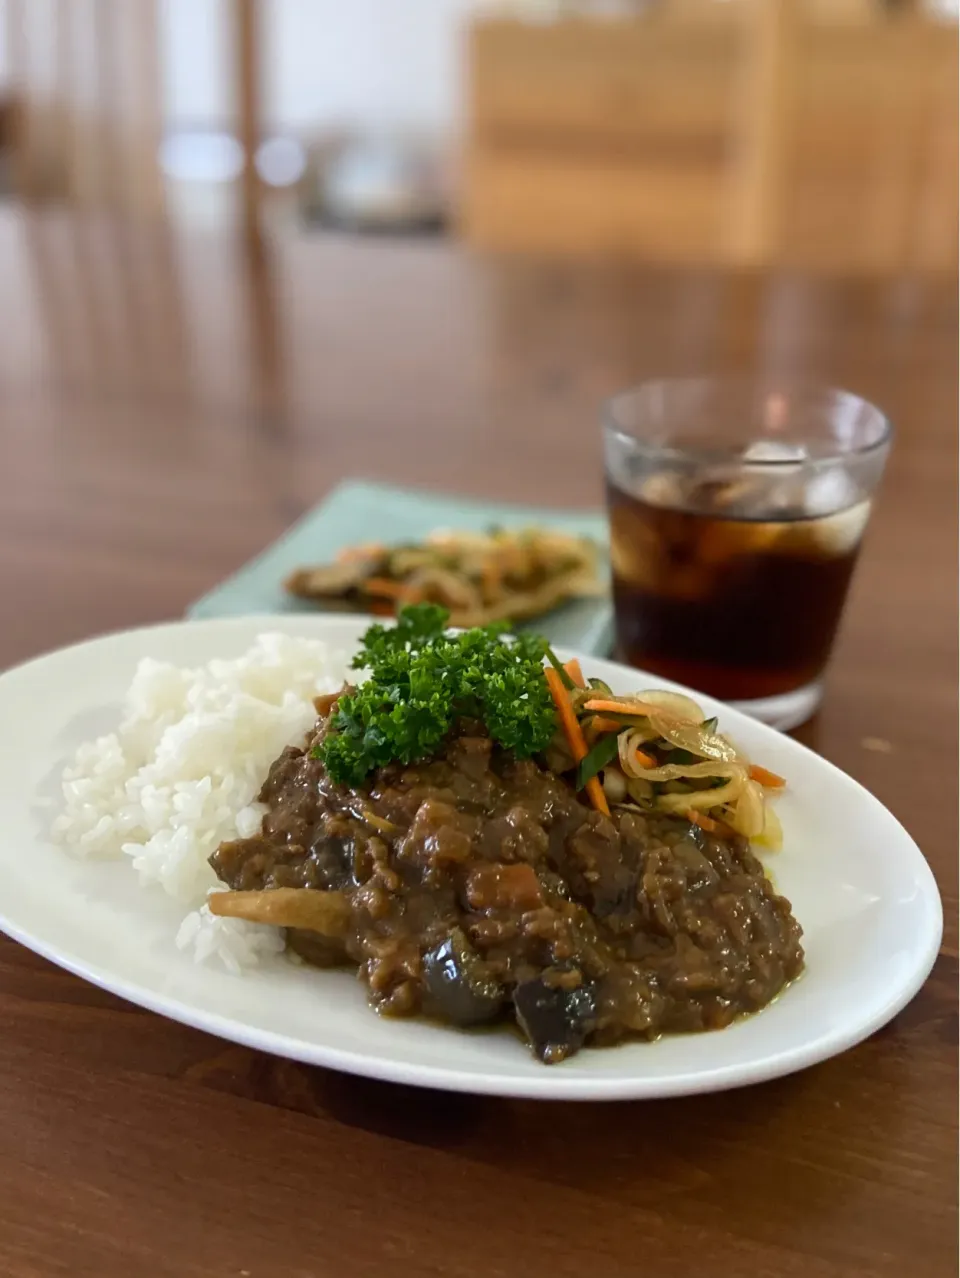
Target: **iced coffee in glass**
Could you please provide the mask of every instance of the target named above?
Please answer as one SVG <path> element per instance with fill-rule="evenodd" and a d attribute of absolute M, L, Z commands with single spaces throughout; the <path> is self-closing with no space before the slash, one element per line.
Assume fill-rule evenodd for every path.
<path fill-rule="evenodd" d="M 710 378 L 646 383 L 611 400 L 605 414 L 605 461 L 619 657 L 628 663 L 731 702 L 784 730 L 807 719 L 820 703 L 824 673 L 890 444 L 891 426 L 881 411 L 849 392 L 771 382 Z"/>

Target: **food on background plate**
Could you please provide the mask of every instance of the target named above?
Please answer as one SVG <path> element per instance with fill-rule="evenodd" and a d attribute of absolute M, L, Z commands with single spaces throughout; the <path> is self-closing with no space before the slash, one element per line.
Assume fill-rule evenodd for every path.
<path fill-rule="evenodd" d="M 492 629 L 446 634 L 443 608 L 405 608 L 397 627 L 372 626 L 352 664 L 368 676 L 342 687 L 336 657 L 308 641 L 263 638 L 247 657 L 190 672 L 149 662 L 138 674 L 120 733 L 87 747 L 65 779 L 67 809 L 59 825 L 63 840 L 102 853 L 119 843 L 143 877 L 196 904 L 216 873 L 222 884 L 185 922 L 179 939 L 201 958 L 217 953 L 234 969 L 284 948 L 317 966 L 355 965 L 376 1011 L 396 1016 L 424 1014 L 458 1026 L 514 1021 L 540 1060 L 557 1062 L 581 1047 L 670 1032 L 718 1028 L 769 1003 L 803 966 L 800 930 L 786 901 L 775 893 L 748 841 L 777 846 L 780 832 L 768 800 L 784 781 L 746 759 L 690 699 L 657 690 L 626 697 L 583 677 L 576 661 L 562 666 L 539 638 L 503 639 Z M 308 695 L 316 695 L 319 718 L 307 736 Z M 286 734 L 268 766 L 265 750 Z"/>
<path fill-rule="evenodd" d="M 484 533 L 438 530 L 419 543 L 389 547 L 373 543 L 346 547 L 331 564 L 299 569 L 286 580 L 286 590 L 299 597 L 325 603 L 337 602 L 358 610 L 393 616 L 405 604 L 436 603 L 449 610 L 451 626 L 468 628 L 506 620 L 512 624 L 537 617 L 573 598 L 601 595 L 606 589 L 598 573 L 598 549 L 590 539 L 543 528 L 526 528 L 517 530 L 494 529 Z"/>

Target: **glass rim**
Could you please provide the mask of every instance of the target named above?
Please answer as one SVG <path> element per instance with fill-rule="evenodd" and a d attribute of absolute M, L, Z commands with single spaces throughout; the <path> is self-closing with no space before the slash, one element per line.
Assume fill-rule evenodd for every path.
<path fill-rule="evenodd" d="M 638 383 L 606 399 L 602 407 L 601 422 L 605 436 L 616 438 L 648 456 L 679 461 L 685 459 L 722 462 L 733 459 L 729 448 L 698 447 L 693 445 L 675 446 L 665 442 L 648 440 L 616 420 L 616 404 L 645 391 L 664 391 L 695 388 L 780 393 L 789 396 L 805 395 L 822 397 L 824 401 L 854 405 L 870 410 L 879 421 L 880 429 L 877 438 L 859 446 L 843 449 L 837 448 L 829 453 L 813 457 L 758 460 L 745 463 L 752 469 L 774 471 L 783 466 L 817 468 L 837 465 L 845 461 L 866 458 L 889 448 L 895 433 L 891 418 L 874 403 L 851 391 L 814 380 L 730 374 L 708 374 L 700 376 L 653 378 Z"/>

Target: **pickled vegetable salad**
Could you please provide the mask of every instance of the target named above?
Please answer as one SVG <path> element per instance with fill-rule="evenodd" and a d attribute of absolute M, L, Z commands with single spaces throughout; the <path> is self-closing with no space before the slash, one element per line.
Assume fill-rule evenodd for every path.
<path fill-rule="evenodd" d="M 601 679 L 584 679 L 577 661 L 561 665 L 552 655 L 546 674 L 558 712 L 559 725 L 546 755 L 549 766 L 560 773 L 576 770 L 576 788 L 584 789 L 594 806 L 607 813 L 613 806 L 678 814 L 708 831 L 723 835 L 738 834 L 772 850 L 781 847 L 783 830 L 768 797 L 783 788 L 785 779 L 749 761 L 690 697 L 665 690 L 648 690 L 625 696 L 615 694 Z"/>
<path fill-rule="evenodd" d="M 774 849 L 781 845 L 780 823 L 766 799 L 785 784 L 778 775 L 751 763 L 691 698 L 661 689 L 625 696 L 616 695 L 601 679 L 586 680 L 576 659 L 562 665 L 544 640 L 527 634 L 505 643 L 499 625 L 448 633 L 449 613 L 442 606 L 422 604 L 403 607 L 396 627 L 371 626 L 353 665 L 368 672 L 368 679 L 340 694 L 330 732 L 314 750 L 335 782 L 360 785 L 375 768 L 392 763 L 413 763 L 436 755 L 460 718 L 478 720 L 496 742 L 519 758 L 544 757 L 548 766 L 582 791 L 595 808 L 609 817 L 612 807 L 634 807 L 677 815 L 719 835 L 737 834 Z"/>

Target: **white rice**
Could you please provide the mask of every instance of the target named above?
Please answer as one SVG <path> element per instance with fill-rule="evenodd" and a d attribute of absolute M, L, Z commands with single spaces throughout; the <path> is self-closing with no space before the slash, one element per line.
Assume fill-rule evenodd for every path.
<path fill-rule="evenodd" d="M 317 717 L 312 697 L 337 690 L 347 671 L 347 658 L 320 641 L 264 633 L 244 655 L 234 660 L 215 660 L 197 669 L 143 658 L 126 693 L 119 731 L 82 745 L 63 775 L 64 808 L 53 827 L 54 838 L 78 856 L 128 858 L 143 888 L 161 888 L 189 910 L 176 939 L 200 961 L 216 959 L 235 972 L 284 947 L 278 930 L 212 916 L 203 901 L 218 883 L 207 859 L 221 841 L 256 834 L 265 808 L 255 800 L 272 762 L 287 744 L 300 744 Z"/>

